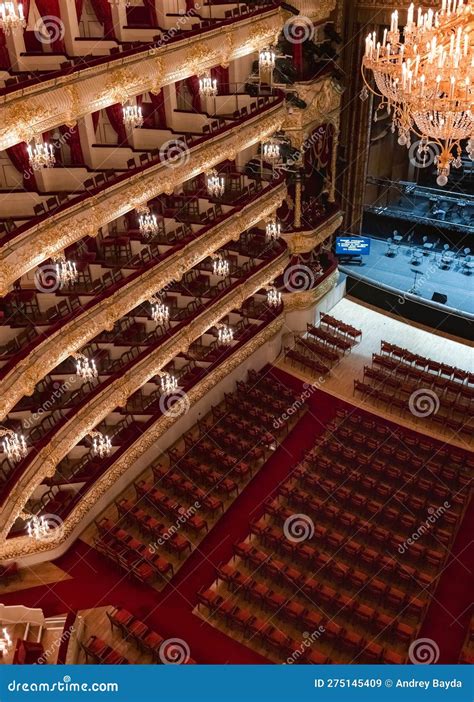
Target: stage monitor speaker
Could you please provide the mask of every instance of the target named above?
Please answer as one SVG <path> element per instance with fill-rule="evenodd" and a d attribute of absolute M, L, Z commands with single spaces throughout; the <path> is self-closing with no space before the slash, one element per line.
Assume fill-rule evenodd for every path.
<path fill-rule="evenodd" d="M 431 299 L 436 302 L 437 302 L 441 304 L 446 304 L 447 302 L 447 295 L 439 293 L 440 292 L 434 292 Z"/>

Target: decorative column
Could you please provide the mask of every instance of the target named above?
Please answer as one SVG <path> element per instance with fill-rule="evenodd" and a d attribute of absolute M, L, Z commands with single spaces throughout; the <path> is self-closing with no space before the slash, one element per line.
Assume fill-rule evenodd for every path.
<path fill-rule="evenodd" d="M 300 168 L 296 173 L 295 182 L 295 198 L 294 221 L 294 228 L 301 228 L 302 202 L 302 173 Z"/>

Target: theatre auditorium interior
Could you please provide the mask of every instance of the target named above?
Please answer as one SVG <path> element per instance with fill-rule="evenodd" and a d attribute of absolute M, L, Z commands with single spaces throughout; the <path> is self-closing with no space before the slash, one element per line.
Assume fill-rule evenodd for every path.
<path fill-rule="evenodd" d="M 473 336 L 474 302 L 474 3 L 470 0 L 434 0 L 419 7 L 402 0 L 15 0 L 0 3 L 0 664 L 453 664 L 474 662 L 472 453 L 474 393 Z"/>

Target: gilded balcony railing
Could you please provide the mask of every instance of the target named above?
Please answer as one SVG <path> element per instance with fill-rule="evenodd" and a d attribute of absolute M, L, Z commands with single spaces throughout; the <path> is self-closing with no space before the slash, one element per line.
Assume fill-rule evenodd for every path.
<path fill-rule="evenodd" d="M 36 541 L 25 536 L 6 538 L 9 531 L 35 487 L 46 477 L 54 474 L 54 466 L 45 465 L 45 451 L 42 460 L 36 460 L 34 466 L 40 472 L 21 481 L 1 515 L 0 548 L 0 560 L 15 559 L 40 553 L 56 548 L 67 541 L 79 526 L 84 527 L 89 522 L 87 515 L 111 487 L 125 474 L 132 464 L 156 442 L 172 425 L 178 419 L 170 413 L 162 415 L 135 441 L 129 446 L 83 496 L 62 525 L 56 540 Z M 283 325 L 284 313 L 282 312 L 248 341 L 241 346 L 187 393 L 188 404 L 193 405 L 205 395 L 279 331 Z M 152 376 L 161 365 L 165 358 L 171 358 L 189 343 L 185 340 L 182 344 L 178 344 L 168 356 L 162 356 L 162 362 L 152 357 L 147 360 L 153 370 L 150 374 L 143 372 L 142 377 Z M 196 330 L 200 327 L 204 331 L 222 316 L 204 312 L 204 319 L 197 321 Z M 61 449 L 55 445 L 50 447 L 54 452 L 56 457 L 62 456 L 68 441 L 65 437 L 60 442 Z M 78 441 L 83 430 L 79 430 L 76 417 L 70 430 L 73 439 Z M 254 281 L 254 285 L 248 281 L 247 292 L 254 291 L 263 285 L 266 276 L 262 276 L 259 282 Z M 237 301 L 234 299 L 227 311 L 235 307 Z M 85 419 L 84 427 L 93 425 Z M 116 406 L 120 392 L 113 400 Z M 280 261 L 279 265 L 284 267 L 286 261 Z M 275 260 L 271 266 L 278 264 Z M 239 292 L 238 296 L 243 299 Z"/>
<path fill-rule="evenodd" d="M 70 245 L 86 236 L 95 236 L 99 229 L 161 193 L 171 193 L 176 187 L 227 159 L 233 160 L 236 154 L 271 135 L 282 126 L 286 112 L 284 101 L 282 95 L 262 111 L 250 116 L 240 123 L 187 149 L 178 161 L 158 160 L 105 187 L 97 194 L 81 198 L 20 233 L 2 246 L 0 250 L 0 296 L 5 295 L 11 285 L 25 273 L 53 255 L 58 254 Z"/>
<path fill-rule="evenodd" d="M 259 50 L 272 43 L 283 27 L 286 15 L 279 7 L 259 11 L 216 28 L 207 29 L 191 37 L 180 40 L 169 41 L 158 48 L 154 46 L 129 52 L 124 56 L 106 60 L 74 72 L 56 75 L 56 77 L 10 91 L 0 97 L 0 150 L 62 125 L 76 122 L 81 117 L 133 96 L 150 91 L 159 91 L 161 87 L 200 73 L 214 66 L 227 65 L 234 60 Z"/>
<path fill-rule="evenodd" d="M 24 395 L 31 395 L 36 384 L 55 367 L 74 352 L 81 348 L 103 330 L 110 330 L 118 319 L 172 281 L 181 279 L 185 272 L 231 240 L 237 240 L 242 232 L 257 224 L 260 220 L 274 212 L 282 202 L 286 194 L 286 185 L 281 183 L 265 191 L 228 220 L 220 223 L 206 232 L 203 237 L 198 236 L 192 241 L 174 254 L 139 277 L 126 284 L 92 308 L 79 315 L 50 335 L 10 371 L 0 383 L 0 417 L 4 418 L 7 414 Z"/>

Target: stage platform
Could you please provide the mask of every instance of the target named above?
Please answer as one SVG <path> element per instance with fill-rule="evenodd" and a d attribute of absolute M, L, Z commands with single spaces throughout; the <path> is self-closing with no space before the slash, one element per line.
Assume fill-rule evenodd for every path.
<path fill-rule="evenodd" d="M 388 241 L 371 238 L 371 255 L 361 257 L 362 265 L 351 263 L 340 264 L 340 271 L 347 276 L 347 292 L 356 298 L 408 319 L 471 341 L 474 337 L 474 270 L 470 276 L 463 273 L 459 264 L 455 260 L 449 270 L 440 269 L 439 264 L 442 252 L 431 252 L 421 257 L 419 265 L 414 265 L 412 261 L 415 248 L 419 253 L 421 248 L 399 245 L 397 254 L 392 257 L 387 257 Z M 438 293 L 437 300 L 432 301 L 433 293 Z"/>
<path fill-rule="evenodd" d="M 388 246 L 386 241 L 371 238 L 371 254 L 363 257 L 363 265 L 341 265 L 340 270 L 352 276 L 360 277 L 389 286 L 403 293 L 413 290 L 416 270 L 417 276 L 417 296 L 424 300 L 430 301 L 435 291 L 447 296 L 447 306 L 462 313 L 474 314 L 474 269 L 471 275 L 467 275 L 455 269 L 455 263 L 450 270 L 441 270 L 439 266 L 440 252 L 433 253 L 423 256 L 421 264 L 416 266 L 411 264 L 414 247 L 400 246 L 397 255 L 390 257 L 385 256 Z"/>

